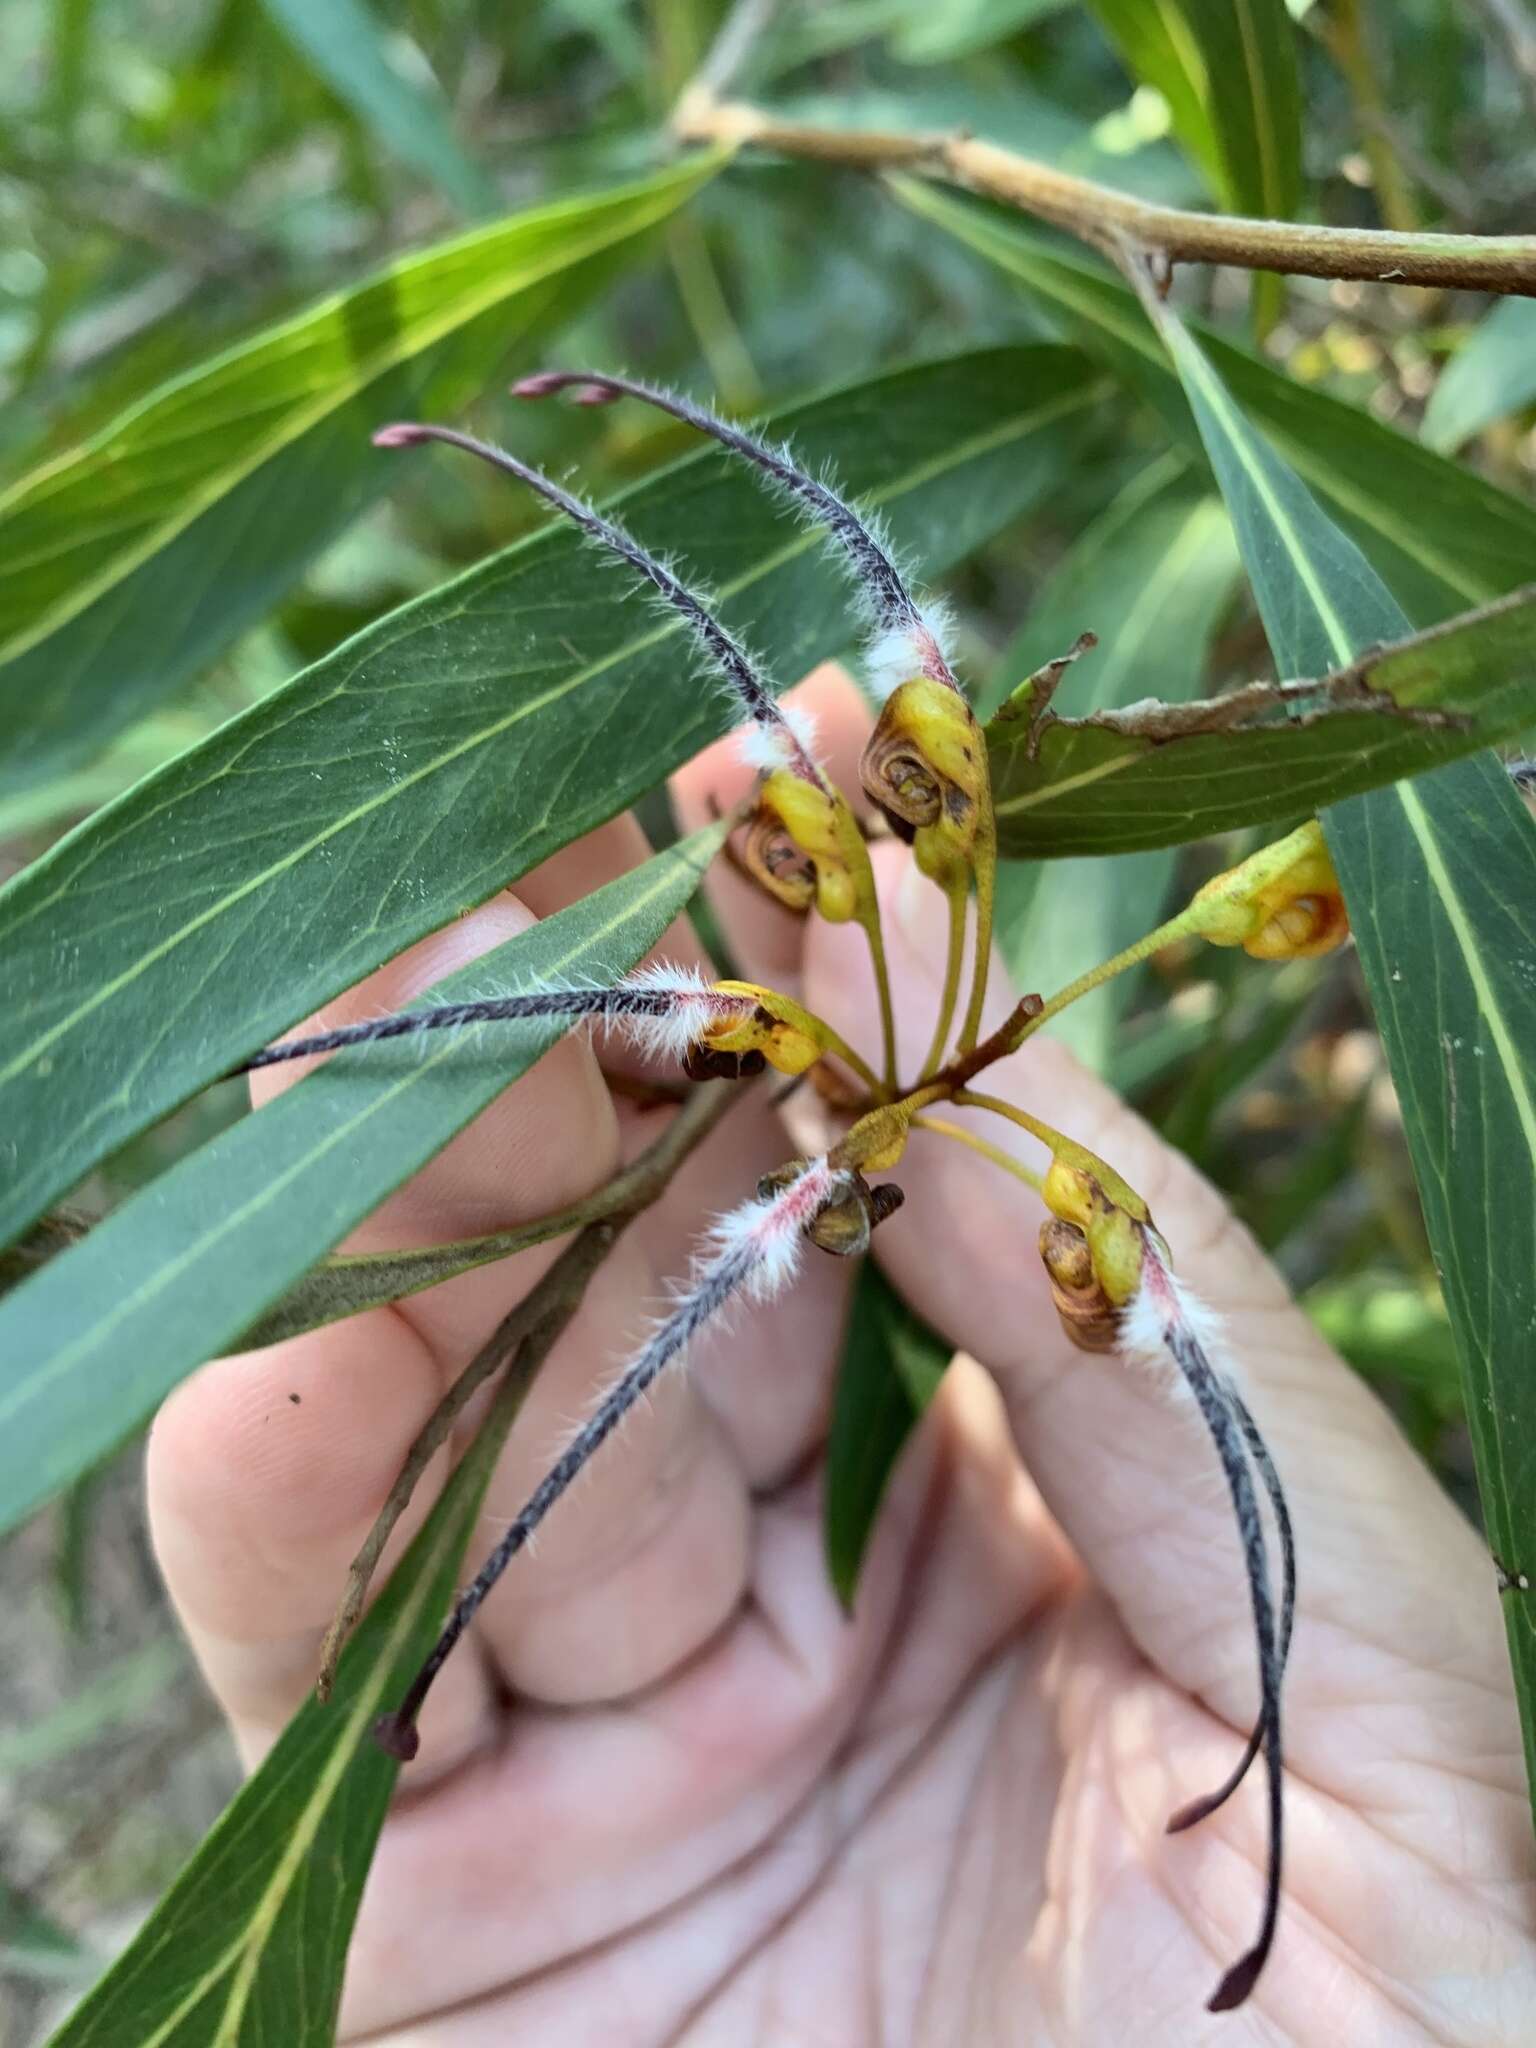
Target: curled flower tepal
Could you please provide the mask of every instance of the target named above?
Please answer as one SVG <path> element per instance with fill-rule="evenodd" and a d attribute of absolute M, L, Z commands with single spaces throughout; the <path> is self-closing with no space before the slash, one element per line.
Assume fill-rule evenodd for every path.
<path fill-rule="evenodd" d="M 806 1238 L 820 1249 L 838 1257 L 857 1257 L 868 1250 L 873 1230 L 901 1207 L 905 1199 L 902 1189 L 890 1181 L 872 1187 L 857 1169 L 844 1169 L 841 1185 L 805 1227 Z M 758 1181 L 759 1198 L 768 1199 L 804 1169 L 805 1161 L 795 1161 Z"/>
<path fill-rule="evenodd" d="M 918 869 L 944 891 L 950 904 L 950 943 L 941 1010 L 924 1075 L 934 1072 L 942 1059 L 958 991 L 966 905 L 974 879 L 977 897 L 976 967 L 959 1046 L 966 1051 L 976 1042 L 986 989 L 996 865 L 996 831 L 985 739 L 969 706 L 954 684 L 916 675 L 901 683 L 887 700 L 859 764 L 863 788 L 912 850 Z"/>
<path fill-rule="evenodd" d="M 1349 936 L 1349 922 L 1341 888 L 1319 824 L 1314 820 L 1204 885 L 1191 902 L 1191 929 L 1214 945 L 1240 946 L 1253 957 L 1274 960 L 1312 957 L 1331 951 Z"/>
<path fill-rule="evenodd" d="M 711 1053 L 742 1056 L 756 1053 L 776 1071 L 798 1077 L 828 1053 L 847 1051 L 837 1033 L 793 1000 L 759 984 L 728 980 L 713 984 L 712 993 L 723 1000 L 721 1014 L 700 1033 L 699 1043 Z"/>
<path fill-rule="evenodd" d="M 757 810 L 748 830 L 744 861 L 769 890 L 792 908 L 813 907 L 829 922 L 868 921 L 876 915 L 875 892 L 867 849 L 851 809 L 839 792 L 796 772 L 792 767 L 780 767 L 767 774 L 758 793 Z"/>
<path fill-rule="evenodd" d="M 768 1067 L 798 1077 L 830 1053 L 842 1058 L 868 1086 L 877 1087 L 872 1070 L 833 1028 L 793 1000 L 759 984 L 731 980 L 707 982 L 697 970 L 659 963 L 636 971 L 611 988 L 557 988 L 443 1004 L 368 1020 L 266 1048 L 243 1063 L 242 1071 L 387 1040 L 503 1022 L 557 1020 L 598 1025 L 619 1033 L 647 1055 L 679 1061 L 694 1080 L 746 1077 Z"/>
<path fill-rule="evenodd" d="M 1119 1344 L 1121 1317 L 1142 1285 L 1147 1234 L 1151 1229 L 1151 1217 L 1140 1197 L 1103 1162 L 1074 1146 L 1070 1158 L 1057 1151 L 1042 1184 L 1042 1195 L 1052 1215 L 1041 1227 L 1039 1246 L 1062 1327 L 1079 1349 L 1111 1351 Z"/>
<path fill-rule="evenodd" d="M 968 880 L 990 793 L 982 732 L 963 697 L 956 690 L 920 677 L 904 681 L 888 699 L 859 763 L 861 783 L 901 837 L 913 846 L 920 869 L 944 887 L 958 872 Z"/>

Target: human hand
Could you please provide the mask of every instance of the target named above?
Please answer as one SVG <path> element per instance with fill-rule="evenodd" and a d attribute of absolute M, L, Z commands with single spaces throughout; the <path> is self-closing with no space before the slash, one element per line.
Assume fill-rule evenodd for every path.
<path fill-rule="evenodd" d="M 1215 2019 L 1200 2010 L 1213 1981 L 1251 1939 L 1262 1887 L 1264 1807 L 1256 1782 L 1190 1834 L 1165 1836 L 1168 1813 L 1224 1777 L 1254 1716 L 1253 1632 L 1228 1503 L 1204 1433 L 1146 1374 L 1066 1343 L 1033 1251 L 1041 1208 L 1022 1186 L 936 1138 L 916 1136 L 899 1175 L 908 1203 L 875 1239 L 884 1268 L 915 1307 L 963 1349 L 896 1477 L 849 1622 L 825 1582 L 817 1474 L 848 1269 L 811 1255 L 792 1293 L 704 1340 L 551 1517 L 442 1674 L 371 1874 L 349 1966 L 345 2037 L 420 2048 L 540 2043 L 912 2043 L 1505 2042 L 1527 2039 L 1536 1951 L 1536 1879 L 1519 1739 L 1489 1559 L 1375 1401 L 1324 1346 L 1211 1188 L 1058 1047 L 1038 1038 L 988 1078 L 1111 1160 L 1150 1202 L 1182 1273 L 1220 1312 L 1291 1497 L 1301 1555 L 1300 1614 L 1287 1684 L 1289 1854 L 1280 1941 L 1248 2007 Z M 150 1512 L 170 1590 L 247 1759 L 257 1759 L 312 1684 L 320 1638 L 350 1561 L 427 1411 L 504 1309 L 552 1260 L 547 1247 L 373 1313 L 204 1370 L 166 1405 L 150 1444 Z M 569 1038 L 391 1201 L 353 1242 L 375 1248 L 480 1233 L 556 1208 L 604 1180 L 654 1126 L 605 1086 L 591 1045 Z M 736 1110 L 607 1261 L 529 1401 L 491 1488 L 490 1528 L 526 1498 L 560 1429 L 609 1375 L 710 1211 L 732 1206 L 793 1149 L 759 1091 Z M 876 1036 L 867 964 L 849 928 L 797 924 L 725 873 L 716 891 L 744 965 L 867 1046 Z M 909 1059 L 937 1006 L 943 907 L 892 843 L 875 849 Z M 528 921 L 505 897 L 394 962 L 327 1017 L 389 1009 Z M 621 820 L 524 880 L 520 902 L 541 915 L 634 863 L 638 830 Z M 844 684 L 814 686 L 837 780 L 850 787 L 863 716 Z M 715 749 L 678 780 L 688 822 L 740 793 L 746 774 Z M 444 1479 L 438 1461 L 390 1548 L 386 1569 Z M 282 1067 L 256 1078 L 267 1093 L 297 1078 Z"/>

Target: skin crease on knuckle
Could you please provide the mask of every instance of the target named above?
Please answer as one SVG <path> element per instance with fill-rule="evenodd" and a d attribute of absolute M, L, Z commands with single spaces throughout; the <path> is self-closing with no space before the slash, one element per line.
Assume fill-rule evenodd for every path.
<path fill-rule="evenodd" d="M 474 1619 L 474 1655 L 449 1662 L 498 1709 L 497 1736 L 404 1800 L 384 1836 L 354 1949 L 345 2025 L 407 2048 L 588 2036 L 605 2011 L 616 2041 L 912 2042 L 1313 2041 L 1320 2011 L 1355 2044 L 1518 2038 L 1504 1978 L 1533 1964 L 1531 1843 L 1514 1839 L 1519 1747 L 1486 1577 L 1467 1592 L 1479 1550 L 1376 1405 L 1314 1337 L 1220 1197 L 1143 1123 L 1048 1041 L 988 1037 L 1021 1011 L 996 962 L 985 1006 L 985 860 L 985 749 L 944 660 L 938 615 L 918 610 L 872 534 L 831 527 L 902 635 L 905 670 L 874 731 L 905 845 L 865 841 L 801 735 L 672 572 L 511 458 L 435 428 L 398 427 L 384 445 L 448 438 L 510 470 L 625 557 L 690 620 L 755 721 L 755 774 L 716 749 L 678 779 L 685 825 L 755 790 L 758 814 L 804 861 L 761 868 L 769 892 L 822 912 L 800 924 L 728 871 L 711 884 L 749 982 L 711 984 L 686 931 L 674 931 L 672 981 L 600 992 L 609 1021 L 664 1000 L 685 1022 L 688 1058 L 753 1056 L 795 1076 L 831 1053 L 867 1090 L 848 1117 L 818 1116 L 806 1089 L 790 1114 L 808 1155 L 740 1199 L 789 1144 L 759 1102 L 694 1158 L 592 1283 L 500 1461 L 483 1519 L 516 1569 Z M 897 1476 L 850 1619 L 824 1576 L 817 1469 L 850 1265 L 804 1249 L 856 1224 L 905 1299 L 980 1363 L 958 1365 Z M 584 1192 L 630 1152 L 638 1120 L 612 1103 L 592 1041 L 578 1034 L 451 1146 L 358 1240 L 378 1244 L 485 1229 Z M 942 993 L 931 962 L 960 956 L 974 888 L 976 966 L 951 1066 L 941 1028 L 926 1078 L 964 1122 L 975 1071 L 1064 1121 L 987 1125 L 1014 1160 L 1049 1155 L 1045 1205 L 1089 1255 L 1116 1354 L 1076 1348 L 1056 1269 L 1033 1263 L 1040 1199 L 916 1125 L 922 1088 L 865 1062 L 894 1006 L 912 1073 Z M 506 1302 L 506 1270 L 466 1275 L 398 1316 L 397 1407 L 332 1507 L 350 1537 L 423 1395 L 423 1350 L 439 1384 Z M 341 1544 L 336 1527 L 263 1551 L 240 1516 L 169 1469 L 160 1482 L 168 1573 L 216 1587 L 211 1607 L 181 1595 L 216 1670 L 218 1585 L 237 1549 L 275 1611 L 292 1595 L 300 1551 Z M 1309 1574 L 1287 1694 L 1288 1780 L 1280 1765 L 1281 1638 L 1258 1505 L 1288 1541 L 1288 1511 L 1251 1414 L 1203 1348 L 1208 1323 L 1168 1263 L 1168 1249 L 1219 1310 L 1288 1484 Z M 388 1010 L 533 914 L 508 897 L 364 984 L 335 1014 Z M 636 832 L 621 821 L 568 850 L 528 885 L 541 911 L 640 857 Z M 1228 1769 L 1259 1694 L 1259 1772 L 1199 1827 L 1168 1837 L 1168 1814 Z M 847 782 L 870 721 L 845 679 L 822 672 L 806 692 Z M 635 1310 L 685 1265 L 700 1211 L 741 1204 L 645 1330 Z M 177 1520 L 221 1531 L 226 1554 L 189 1563 Z M 1205 2022 L 1191 1988 L 1221 1970 L 1212 2008 L 1254 2000 L 1237 2019 Z M 887 1222 L 869 1192 L 897 1160 L 907 1206 Z M 798 1267 L 788 1301 L 747 1307 L 738 1296 Z M 197 1435 L 172 1415 L 156 1457 L 176 1467 Z M 1152 1371 L 1126 1362 L 1132 1327 L 1158 1330 Z M 1399 1686 L 1383 1706 L 1376 1628 L 1392 1643 Z M 253 1460 L 252 1499 L 296 1483 Z M 1281 1783 L 1289 1784 L 1290 1861 L 1281 1884 Z M 434 1663 L 388 1735 L 409 1735 Z M 1282 1898 L 1285 1966 L 1263 1969 Z M 660 1371 L 691 1345 L 696 1379 Z M 299 1357 L 342 1357 L 333 1331 Z M 615 1434 L 597 1477 L 574 1475 Z M 734 1322 L 691 1341 L 730 1302 Z M 1456 1775 L 1462 1743 L 1485 1775 Z M 272 1660 L 289 1685 L 294 1644 Z"/>

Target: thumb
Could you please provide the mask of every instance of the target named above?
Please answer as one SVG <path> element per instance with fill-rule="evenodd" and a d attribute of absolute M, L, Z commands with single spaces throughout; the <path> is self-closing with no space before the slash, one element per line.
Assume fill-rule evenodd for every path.
<path fill-rule="evenodd" d="M 980 1085 L 1029 1109 L 1106 1159 L 1148 1201 L 1181 1275 L 1225 1320 L 1231 1354 L 1289 1492 L 1300 1554 L 1301 1604 L 1288 1687 L 1291 1757 L 1307 1776 L 1356 1799 L 1335 1717 L 1342 1699 L 1381 1724 L 1370 1735 L 1377 1756 L 1468 1755 L 1472 1727 L 1519 1772 L 1493 1575 L 1476 1539 L 1373 1396 L 1322 1341 L 1216 1190 L 1116 1096 L 1044 1033 L 989 1071 Z M 898 1174 L 907 1203 L 875 1239 L 888 1274 L 918 1312 L 994 1372 L 1007 1403 L 1017 1443 L 1046 1500 L 1146 1657 L 1240 1728 L 1253 1711 L 1253 1642 L 1236 1533 L 1212 1452 L 1191 1405 L 1176 1402 L 1154 1376 L 1114 1355 L 1082 1354 L 1063 1335 L 1035 1246 L 1044 1206 L 1026 1185 L 954 1142 L 916 1130 Z M 905 1070 L 922 1054 L 939 999 L 947 910 L 898 845 L 874 847 Z M 807 932 L 806 1001 L 859 1045 L 878 1036 L 857 957 L 860 934 L 817 922 Z M 1016 1126 L 972 1112 L 945 1111 L 1039 1168 L 1044 1155 Z M 986 1030 L 1017 1000 L 995 961 Z"/>

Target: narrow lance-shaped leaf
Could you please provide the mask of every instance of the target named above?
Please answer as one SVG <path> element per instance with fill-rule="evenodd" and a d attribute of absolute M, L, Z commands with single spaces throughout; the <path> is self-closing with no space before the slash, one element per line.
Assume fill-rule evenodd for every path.
<path fill-rule="evenodd" d="M 993 706 L 1024 678 L 1061 654 L 1084 628 L 1097 633 L 1097 646 L 1063 680 L 1062 695 L 1076 715 L 1124 706 L 1148 695 L 1180 703 L 1200 690 L 1215 629 L 1231 600 L 1239 566 L 1229 521 L 1218 499 L 1192 490 L 1181 459 L 1171 454 L 1148 466 L 1073 547 L 1031 605 L 1028 621 L 1001 656 L 987 700 Z M 1108 869 L 1071 856 L 1044 862 L 1006 862 L 999 874 L 999 946 L 1018 986 L 1053 990 L 1128 945 L 1158 921 L 1175 857 L 1171 851 L 1148 851 Z M 1065 1011 L 1052 1028 L 1089 1064 L 1102 1070 L 1135 978 L 1122 975 Z M 1075 795 L 1056 782 L 1059 795 L 1039 836 L 1075 819 Z M 1118 828 L 1120 805 L 1096 810 L 1100 826 Z M 1008 756 L 993 753 L 994 778 Z M 1091 811 L 1100 785 L 1089 785 Z"/>
<path fill-rule="evenodd" d="M 1343 530 L 1368 551 L 1377 571 L 1414 624 L 1426 625 L 1529 582 L 1536 559 L 1536 508 L 1342 401 L 1300 383 L 1196 321 L 1189 326 L 1227 388 Z M 1185 394 L 1135 295 L 1094 258 L 992 206 L 906 177 L 887 181 L 899 199 L 1026 284 L 1034 301 L 1052 310 L 1072 337 L 1153 403 L 1177 437 L 1206 455 Z M 1327 657 L 1308 674 L 1336 665 Z"/>
<path fill-rule="evenodd" d="M 1447 455 L 1485 427 L 1536 402 L 1536 301 L 1522 297 L 1499 300 L 1442 372 L 1426 408 L 1421 431 L 1426 445 Z"/>
<path fill-rule="evenodd" d="M 349 104 L 390 153 L 430 177 L 461 210 L 469 214 L 488 213 L 496 206 L 496 186 L 465 152 L 454 133 L 443 98 L 430 82 L 409 78 L 387 46 L 384 25 L 362 0 L 261 0 L 272 21 L 343 101 Z"/>
<path fill-rule="evenodd" d="M 563 317 L 605 276 L 604 258 L 676 209 L 713 173 L 719 159 L 705 154 L 626 187 L 536 208 L 416 254 L 164 384 L 84 443 L 0 494 L 0 793 L 9 794 L 77 764 L 192 674 L 269 606 L 315 552 L 385 487 L 390 465 L 367 441 L 380 419 L 417 408 L 454 409 L 477 390 L 512 346 Z"/>
<path fill-rule="evenodd" d="M 143 1421 L 180 1378 L 221 1348 L 562 1035 L 573 1019 L 559 1015 L 369 1044 L 343 1054 L 176 1165 L 0 1302 L 0 1527 L 12 1525 Z M 634 966 L 686 904 L 725 832 L 723 823 L 707 829 L 494 950 L 431 990 L 428 1001 L 447 1003 L 578 982 L 612 983 Z"/>
<path fill-rule="evenodd" d="M 622 808 L 718 734 L 730 716 L 718 693 L 691 673 L 685 631 L 566 528 L 550 528 L 390 615 L 104 810 L 0 893 L 0 1242 L 19 1232 L 98 1160 L 343 987 Z M 774 425 L 813 467 L 829 466 L 884 514 L 899 545 L 938 571 L 1057 487 L 1091 427 L 1103 384 L 1070 353 L 1054 348 L 992 350 L 881 377 L 777 415 Z M 688 458 L 619 501 L 636 537 L 712 585 L 723 617 L 787 684 L 851 638 L 843 579 L 745 476 L 713 449 Z M 254 948 L 262 973 L 243 970 Z"/>
<path fill-rule="evenodd" d="M 1173 844 L 1241 826 L 1285 819 L 1512 738 L 1536 721 L 1536 585 L 1310 680 L 1254 684 L 1167 712 L 1152 704 L 1095 714 L 1081 724 L 1049 714 L 1037 725 L 1032 691 L 1023 688 L 988 724 L 1001 850 L 1006 854 L 1039 858 Z M 1436 714 L 1432 721 L 1396 714 L 1393 708 Z M 1407 624 L 1393 606 L 1398 631 Z"/>
<path fill-rule="evenodd" d="M 498 1443 L 484 1432 L 463 1461 L 344 1655 L 331 1701 L 308 1700 L 215 1826 L 125 1953 L 54 2036 L 52 2048 L 271 2048 L 332 2048 L 348 1942 L 398 1767 L 366 1737 L 373 1719 L 403 1688 L 430 1644 L 451 1598 L 465 1547 L 475 1528 Z"/>
<path fill-rule="evenodd" d="M 1536 1791 L 1536 1393 L 1528 1367 L 1536 1296 L 1536 830 L 1496 760 L 1485 755 L 1326 810 L 1323 819 L 1396 1088 L 1434 1255 L 1460 1352 L 1485 1525 L 1501 1584 L 1531 1784 Z M 1404 617 L 1361 553 L 1328 519 L 1292 471 L 1251 427 L 1203 354 L 1171 314 L 1164 328 L 1229 505 L 1278 664 L 1295 669 L 1338 658 L 1403 629 Z"/>

